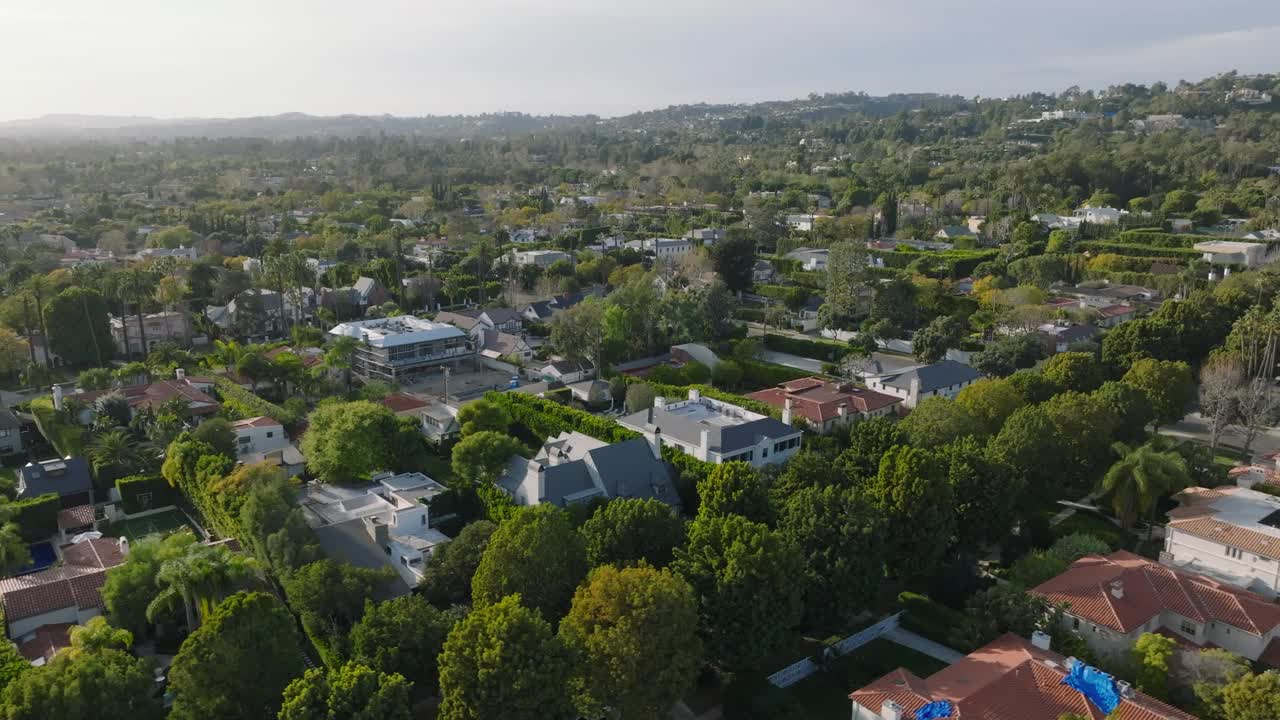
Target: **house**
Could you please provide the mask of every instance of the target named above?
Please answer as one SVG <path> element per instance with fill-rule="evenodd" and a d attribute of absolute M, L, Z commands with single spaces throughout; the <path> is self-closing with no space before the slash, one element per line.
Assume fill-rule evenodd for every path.
<path fill-rule="evenodd" d="M 195 261 L 199 255 L 195 247 L 188 247 L 180 245 L 178 248 L 143 248 L 133 255 L 131 259 L 141 261 L 164 258 L 172 258 L 182 260 Z"/>
<path fill-rule="evenodd" d="M 1049 354 L 1055 354 L 1069 351 L 1072 344 L 1092 341 L 1099 336 L 1101 332 L 1097 326 L 1086 324 L 1051 324 L 1040 325 L 1037 330 Z"/>
<path fill-rule="evenodd" d="M 351 287 L 355 305 L 360 308 L 367 308 L 371 306 L 379 306 L 388 301 L 390 297 L 385 288 L 376 279 L 367 277 L 361 275 Z"/>
<path fill-rule="evenodd" d="M 826 300 L 822 297 L 810 294 L 804 304 L 793 313 L 789 319 L 789 326 L 805 333 L 819 328 L 819 310 Z"/>
<path fill-rule="evenodd" d="M 283 426 L 277 421 L 265 415 L 246 419 L 238 420 L 231 423 L 231 428 L 235 432 L 237 455 L 242 457 L 250 454 L 265 453 L 276 450 L 280 450 L 289 445 L 289 440 L 284 431 Z"/>
<path fill-rule="evenodd" d="M 1069 715 L 1100 720 L 1105 716 L 1114 720 L 1197 720 L 1193 716 L 1133 689 L 1129 684 L 1052 651 L 1048 634 L 1035 633 L 1030 642 L 1009 632 L 923 680 L 905 668 L 896 670 L 851 693 L 852 720 L 911 720 L 919 717 L 994 720 L 1058 720 Z M 1093 682 L 1106 688 L 1102 694 L 1075 679 L 1087 674 L 1097 678 Z"/>
<path fill-rule="evenodd" d="M 1136 308 L 1125 305 L 1111 305 L 1097 309 L 1098 316 L 1097 325 L 1102 328 L 1111 328 L 1129 321 L 1136 317 Z"/>
<path fill-rule="evenodd" d="M 1207 262 L 1218 265 L 1242 265 L 1249 268 L 1256 267 L 1264 263 L 1267 256 L 1267 246 L 1262 243 L 1227 241 L 1209 241 L 1193 244 L 1193 249 L 1203 254 L 1203 259 Z"/>
<path fill-rule="evenodd" d="M 0 580 L 0 604 L 3 608 L 8 637 L 17 643 L 21 653 L 35 664 L 43 664 L 54 651 L 70 644 L 65 635 L 71 628 L 101 614 L 105 608 L 100 592 L 106 580 L 107 571 L 123 563 L 128 541 L 89 537 L 81 542 L 65 545 L 56 550 L 57 564 L 45 570 Z"/>
<path fill-rule="evenodd" d="M 1119 222 L 1122 216 L 1127 215 L 1129 212 L 1109 207 L 1098 207 L 1086 205 L 1074 211 L 1073 216 L 1079 220 L 1093 224 L 1115 224 Z"/>
<path fill-rule="evenodd" d="M 1115 658 L 1126 655 L 1142 633 L 1157 632 L 1173 638 L 1181 647 L 1197 649 L 1210 646 L 1222 648 L 1254 661 L 1280 666 L 1280 607 L 1262 596 L 1227 585 L 1202 575 L 1184 572 L 1125 551 L 1118 551 L 1106 556 L 1089 555 L 1076 561 L 1066 571 L 1030 590 L 1053 604 L 1067 604 L 1063 616 L 1064 628 L 1078 634 L 1099 655 Z"/>
<path fill-rule="evenodd" d="M 1098 308 L 1119 304 L 1130 305 L 1142 302 L 1149 302 L 1158 298 L 1160 293 L 1156 290 L 1132 285 L 1119 285 L 1103 284 L 1098 286 L 1077 285 L 1072 287 L 1057 288 L 1055 292 L 1084 301 L 1084 306 Z"/>
<path fill-rule="evenodd" d="M 661 448 L 656 437 L 638 438 L 610 444 L 578 432 L 565 431 L 555 438 L 549 438 L 532 460 L 514 455 L 496 484 L 518 504 L 530 506 L 547 502 L 562 507 L 595 499 L 605 500 L 618 498 L 657 499 L 678 509 L 680 501 L 675 485 L 677 471 L 661 457 Z"/>
<path fill-rule="evenodd" d="M 485 328 L 481 328 L 476 336 L 476 341 L 482 357 L 498 360 L 513 357 L 519 358 L 522 362 L 533 359 L 534 350 L 522 336 Z"/>
<path fill-rule="evenodd" d="M 18 417 L 9 409 L 0 409 L 0 455 L 10 455 L 22 452 L 24 448 L 21 433 L 22 424 Z"/>
<path fill-rule="evenodd" d="M 1243 236 L 1243 239 L 1248 240 L 1273 241 L 1280 241 L 1280 230 L 1274 229 L 1265 229 L 1263 230 L 1251 232 Z"/>
<path fill-rule="evenodd" d="M 406 393 L 393 393 L 380 400 L 381 404 L 389 408 L 398 417 L 410 417 L 419 422 L 423 434 L 435 444 L 454 438 L 461 432 L 457 420 L 457 410 L 451 406 Z"/>
<path fill-rule="evenodd" d="M 237 461 L 244 465 L 269 464 L 282 470 L 288 478 L 300 477 L 306 469 L 306 459 L 296 445 L 287 443 L 277 449 L 248 453 L 240 456 Z"/>
<path fill-rule="evenodd" d="M 573 293 L 554 296 L 550 300 L 535 302 L 521 307 L 519 311 L 525 320 L 537 322 L 547 322 L 556 314 L 576 305 L 587 296 L 583 293 Z"/>
<path fill-rule="evenodd" d="M 509 237 L 511 242 L 519 244 L 528 244 L 541 241 L 547 237 L 547 231 L 536 228 L 523 228 L 510 232 Z"/>
<path fill-rule="evenodd" d="M 23 500 L 34 498 L 50 493 L 59 495 L 63 509 L 95 504 L 94 487 L 88 462 L 82 457 L 67 457 L 36 462 L 30 462 L 17 469 L 16 499 Z"/>
<path fill-rule="evenodd" d="M 1194 228 L 1194 223 L 1192 220 L 1183 218 L 1173 218 L 1169 220 L 1172 233 L 1183 233 L 1192 231 Z"/>
<path fill-rule="evenodd" d="M 825 271 L 826 269 L 830 250 L 823 248 L 818 249 L 803 247 L 794 250 L 786 254 L 785 257 L 799 262 L 803 270 L 808 271 Z"/>
<path fill-rule="evenodd" d="M 783 423 L 792 418 L 803 418 L 811 430 L 824 434 L 856 420 L 889 415 L 902 403 L 902 398 L 855 386 L 847 382 L 836 383 L 815 376 L 790 381 L 747 395 L 751 399 L 766 403 L 783 411 Z"/>
<path fill-rule="evenodd" d="M 84 406 L 81 410 L 78 419 L 83 426 L 93 422 L 94 412 L 93 407 L 98 398 L 111 394 L 120 394 L 135 414 L 140 411 L 157 411 L 174 401 L 185 406 L 187 420 L 197 423 L 205 418 L 218 414 L 222 405 L 201 389 L 202 384 L 187 379 L 183 370 L 178 369 L 178 377 L 172 380 L 160 380 L 150 383 L 118 388 L 79 392 L 66 396 L 67 399 L 74 399 Z M 61 408 L 63 401 L 61 386 L 54 386 L 54 404 Z"/>
<path fill-rule="evenodd" d="M 811 214 L 790 214 L 785 217 L 785 223 L 790 229 L 801 232 L 808 232 L 813 230 L 818 221 L 827 217 L 826 216 Z"/>
<path fill-rule="evenodd" d="M 451 325 L 423 320 L 410 315 L 341 323 L 330 330 L 329 335 L 350 337 L 360 341 L 352 362 L 352 371 L 364 378 L 399 383 L 407 378 L 427 372 L 444 365 L 456 366 L 461 360 L 474 358 L 477 352 L 473 341 L 466 333 Z"/>
<path fill-rule="evenodd" d="M 694 251 L 701 243 L 687 237 L 682 239 L 660 238 L 653 238 L 628 241 L 626 246 L 641 252 L 653 255 L 659 261 L 674 261 Z"/>
<path fill-rule="evenodd" d="M 688 399 L 669 403 L 665 397 L 655 397 L 654 406 L 619 419 L 619 424 L 648 436 L 655 434 L 664 442 L 703 461 L 717 464 L 734 461 L 746 462 L 757 467 L 782 462 L 798 452 L 801 442 L 801 430 L 767 416 L 752 412 L 726 402 L 702 396 L 698 390 L 690 389 Z"/>
<path fill-rule="evenodd" d="M 694 241 L 695 245 L 711 246 L 724 239 L 727 235 L 726 230 L 715 228 L 702 228 L 689 231 L 683 237 L 686 239 Z"/>
<path fill-rule="evenodd" d="M 977 233 L 971 230 L 968 226 L 952 225 L 948 225 L 940 229 L 934 236 L 935 239 L 945 241 L 953 241 L 961 237 L 977 238 Z"/>
<path fill-rule="evenodd" d="M 596 371 L 594 365 L 590 362 L 578 360 L 557 360 L 549 363 L 540 370 L 541 376 L 548 381 L 560 382 L 566 384 L 578 382 L 596 377 Z"/>
<path fill-rule="evenodd" d="M 313 316 L 317 304 L 315 293 L 310 287 L 303 287 L 299 296 L 289 293 L 283 296 L 275 291 L 255 288 L 243 291 L 224 306 L 206 306 L 205 314 L 209 321 L 224 331 L 250 338 L 273 337 L 283 334 L 286 326 L 300 317 L 304 320 Z"/>
<path fill-rule="evenodd" d="M 1280 595 L 1280 498 L 1245 487 L 1226 486 L 1213 489 L 1192 486 L 1178 494 L 1180 506 L 1169 512 L 1161 563 L 1171 567 L 1208 576 L 1272 599 Z"/>
<path fill-rule="evenodd" d="M 572 262 L 573 258 L 567 253 L 556 250 L 531 250 L 529 251 L 513 251 L 508 255 L 509 261 L 521 266 L 528 265 L 536 266 L 544 269 L 558 261 Z"/>
<path fill-rule="evenodd" d="M 686 344 L 675 345 L 670 348 L 672 359 L 683 363 L 696 362 L 713 369 L 720 361 L 717 355 L 709 347 L 696 343 L 684 343 Z"/>
<path fill-rule="evenodd" d="M 1073 216 L 1061 216 L 1054 213 L 1039 213 L 1032 216 L 1032 221 L 1040 223 L 1047 229 L 1070 229 L 1079 228 L 1082 218 Z"/>
<path fill-rule="evenodd" d="M 452 515 L 436 516 L 431 513 L 431 501 L 446 493 L 446 488 L 423 474 L 414 472 L 397 475 L 386 473 L 374 476 L 370 483 L 354 487 L 314 483 L 304 490 L 299 500 L 306 522 L 314 529 L 322 551 L 333 559 L 369 569 L 392 568 L 398 575 L 385 593 L 394 597 L 406 594 L 421 581 L 426 565 L 435 550 L 451 539 L 433 526 Z"/>
<path fill-rule="evenodd" d="M 870 378 L 867 383 L 870 389 L 902 399 L 906 408 L 914 408 L 925 398 L 936 396 L 948 398 L 953 398 L 963 389 L 981 378 L 981 373 L 969 366 L 952 360 L 944 360 L 934 364 L 919 367 L 899 373 Z"/>
<path fill-rule="evenodd" d="M 752 273 L 753 281 L 757 283 L 768 283 L 773 280 L 775 272 L 773 265 L 767 260 L 758 259 L 754 262 Z"/>
<path fill-rule="evenodd" d="M 136 315 L 123 317 L 109 316 L 108 323 L 113 342 L 117 352 L 122 354 L 145 355 L 158 346 L 164 344 L 186 345 L 194 333 L 189 313 L 165 311 L 160 313 L 144 314 L 141 331 Z M 142 347 L 142 333 L 144 329 L 148 348 Z M 126 333 L 128 337 L 128 347 L 126 347 Z"/>

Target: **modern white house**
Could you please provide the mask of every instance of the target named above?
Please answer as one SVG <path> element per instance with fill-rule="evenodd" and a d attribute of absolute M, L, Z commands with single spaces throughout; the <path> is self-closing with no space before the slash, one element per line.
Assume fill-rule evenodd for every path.
<path fill-rule="evenodd" d="M 894 374 L 868 378 L 867 385 L 872 390 L 902 399 L 905 407 L 914 409 L 922 400 L 932 397 L 954 398 L 962 390 L 975 382 L 982 377 L 981 373 L 969 366 L 952 360 L 944 360 L 934 364 L 920 367 Z"/>
<path fill-rule="evenodd" d="M 829 249 L 821 248 L 816 249 L 812 248 L 802 247 L 794 250 L 786 254 L 786 258 L 799 261 L 803 270 L 808 271 L 822 271 L 826 270 L 829 256 Z"/>
<path fill-rule="evenodd" d="M 236 443 L 237 455 L 242 457 L 246 455 L 268 452 L 281 449 L 289 444 L 289 440 L 284 431 L 283 426 L 277 421 L 265 415 L 251 418 L 234 421 L 231 426 L 236 435 Z"/>
<path fill-rule="evenodd" d="M 1183 572 L 1126 551 L 1118 551 L 1107 556 L 1088 555 L 1072 564 L 1066 571 L 1029 591 L 1055 604 L 1066 604 L 1063 616 L 1064 629 L 1076 633 L 1098 654 L 1115 658 L 1126 656 L 1142 633 L 1159 632 L 1174 638 L 1183 647 L 1201 648 L 1211 646 L 1223 648 L 1248 659 L 1280 667 L 1280 607 L 1264 597 L 1200 575 Z"/>
<path fill-rule="evenodd" d="M 1242 265 L 1246 267 L 1256 267 L 1264 263 L 1267 255 L 1267 245 L 1260 243 L 1229 241 L 1210 241 L 1193 244 L 1193 249 L 1203 254 L 1203 259 L 1208 262 L 1219 265 Z"/>
<path fill-rule="evenodd" d="M 1115 224 L 1119 222 L 1122 216 L 1128 214 L 1127 211 L 1109 207 L 1086 206 L 1074 210 L 1073 216 L 1082 221 L 1094 224 Z"/>
<path fill-rule="evenodd" d="M 783 421 L 749 411 L 735 405 L 701 395 L 697 389 L 690 389 L 686 400 L 670 402 L 664 397 L 655 397 L 653 407 L 621 418 L 619 424 L 648 436 L 656 435 L 663 443 L 677 447 L 684 453 L 714 464 L 736 461 L 746 462 L 758 467 L 785 461 L 800 450 L 802 430 L 790 424 L 790 415 L 784 412 Z"/>
<path fill-rule="evenodd" d="M 561 260 L 572 261 L 572 257 L 567 253 L 556 250 L 531 250 L 527 251 L 514 251 L 508 256 L 513 263 L 520 266 L 529 265 L 545 268 Z"/>
<path fill-rule="evenodd" d="M 1187 488 L 1178 495 L 1181 506 L 1170 511 L 1161 562 L 1171 567 L 1208 576 L 1269 598 L 1280 596 L 1280 498 L 1245 487 L 1225 486 L 1213 489 L 1198 487 Z"/>
<path fill-rule="evenodd" d="M 443 365 L 455 366 L 464 359 L 474 358 L 476 351 L 474 341 L 463 331 L 451 325 L 423 320 L 410 315 L 341 323 L 330 330 L 329 335 L 350 337 L 362 341 L 353 356 L 352 371 L 364 378 L 396 382 Z"/>

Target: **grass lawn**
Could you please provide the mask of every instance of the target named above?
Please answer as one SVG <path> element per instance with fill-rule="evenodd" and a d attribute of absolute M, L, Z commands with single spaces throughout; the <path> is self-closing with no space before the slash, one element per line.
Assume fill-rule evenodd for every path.
<path fill-rule="evenodd" d="M 851 713 L 848 694 L 900 666 L 923 678 L 941 670 L 946 664 L 885 639 L 876 639 L 854 652 L 832 661 L 825 672 L 819 672 L 786 689 L 785 693 L 789 699 L 786 717 L 814 720 L 846 720 Z"/>
<path fill-rule="evenodd" d="M 199 537 L 199 533 L 182 511 L 175 509 L 151 515 L 141 518 L 120 521 L 112 524 L 106 534 L 113 537 L 126 537 L 132 542 L 136 542 L 149 535 L 158 533 L 165 534 L 184 528 L 188 528 Z"/>
<path fill-rule="evenodd" d="M 1077 511 L 1056 525 L 1052 527 L 1054 537 L 1058 538 L 1077 533 L 1084 533 L 1092 535 L 1105 541 L 1115 548 L 1124 548 L 1132 544 L 1132 537 L 1113 524 L 1091 512 L 1085 511 Z"/>

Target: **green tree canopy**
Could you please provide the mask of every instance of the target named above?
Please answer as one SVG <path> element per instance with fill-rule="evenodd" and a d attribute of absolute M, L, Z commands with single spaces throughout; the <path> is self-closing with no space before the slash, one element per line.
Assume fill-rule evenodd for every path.
<path fill-rule="evenodd" d="M 461 429 L 462 436 L 466 437 L 482 431 L 490 431 L 500 433 L 506 433 L 512 421 L 510 415 L 505 408 L 494 404 L 483 398 L 461 407 L 458 412 L 457 420 Z"/>
<path fill-rule="evenodd" d="M 778 530 L 798 551 L 803 559 L 805 616 L 809 623 L 821 626 L 832 626 L 851 621 L 856 614 L 871 606 L 884 575 L 883 560 L 886 532 L 880 519 L 854 489 L 829 485 L 822 487 L 806 487 L 795 492 L 783 505 Z"/>
<path fill-rule="evenodd" d="M 1020 392 L 1006 379 L 987 379 L 980 380 L 961 390 L 954 402 L 967 413 L 979 431 L 972 434 L 990 436 L 999 432 L 1004 423 L 1015 411 L 1026 403 Z"/>
<path fill-rule="evenodd" d="M 774 514 L 767 491 L 762 482 L 758 471 L 747 463 L 734 461 L 719 464 L 698 483 L 697 489 L 699 497 L 698 517 L 721 517 L 734 514 L 756 522 L 772 523 Z"/>
<path fill-rule="evenodd" d="M 922 400 L 900 424 L 915 446 L 929 448 L 944 445 L 965 436 L 980 432 L 982 428 L 968 410 L 967 406 L 949 398 L 934 396 Z"/>
<path fill-rule="evenodd" d="M 1099 388 L 1105 379 L 1102 365 L 1092 353 L 1066 352 L 1052 356 L 1040 369 L 1044 377 L 1065 391 L 1090 392 Z"/>
<path fill-rule="evenodd" d="M 352 482 L 377 470 L 387 468 L 393 464 L 390 441 L 396 435 L 397 425 L 395 415 L 385 406 L 366 401 L 356 401 L 347 403 L 324 403 L 308 416 L 308 431 L 303 437 L 301 449 L 307 459 L 308 468 L 325 482 Z"/>
<path fill-rule="evenodd" d="M 1025 489 L 1023 479 L 1008 465 L 990 457 L 985 447 L 974 438 L 962 438 L 939 449 L 939 456 L 945 466 L 955 503 L 957 543 L 960 547 L 971 548 L 990 543 L 998 543 L 1006 537 L 1013 524 L 1016 511 Z"/>
<path fill-rule="evenodd" d="M 492 536 L 497 526 L 488 520 L 479 520 L 466 525 L 451 542 L 436 548 L 424 574 L 423 580 L 420 584 L 427 598 L 436 605 L 446 607 L 470 602 L 472 595 L 472 579 Z"/>
<path fill-rule="evenodd" d="M 445 640 L 456 619 L 456 613 L 441 612 L 421 596 L 412 594 L 379 603 L 366 601 L 364 614 L 350 631 L 351 660 L 383 673 L 403 675 L 421 693 L 434 694 L 438 683 L 437 658 L 441 651 Z"/>
<path fill-rule="evenodd" d="M 669 507 L 657 499 L 620 498 L 611 501 L 598 508 L 579 530 L 585 541 L 588 561 L 593 568 L 602 565 L 626 566 L 644 562 L 659 568 L 667 566 L 672 560 L 674 549 L 685 541 L 684 521 Z"/>
<path fill-rule="evenodd" d="M 508 462 L 513 456 L 524 453 L 524 447 L 516 438 L 499 432 L 489 431 L 479 431 L 464 438 L 452 448 L 452 467 L 455 477 L 469 487 L 482 487 L 494 483 L 502 474 Z"/>
<path fill-rule="evenodd" d="M 478 607 L 496 603 L 508 595 L 519 594 L 527 606 L 539 612 L 550 621 L 558 621 L 567 612 L 575 589 L 587 573 L 588 567 L 584 544 L 566 512 L 549 503 L 522 509 L 495 529 L 472 580 L 473 602 Z"/>
<path fill-rule="evenodd" d="M 866 492 L 873 505 L 883 516 L 889 527 L 893 528 L 886 562 L 894 573 L 904 577 L 928 577 L 946 552 L 948 544 L 938 539 L 952 537 L 956 522 L 954 493 L 947 479 L 945 469 L 934 454 L 918 448 L 897 446 L 885 453 L 876 476 L 867 483 Z"/>
<path fill-rule="evenodd" d="M 1194 393 L 1194 382 L 1189 366 L 1183 362 L 1148 359 L 1135 361 L 1122 378 L 1122 382 L 1142 390 L 1146 395 L 1151 405 L 1155 424 L 1166 425 L 1177 421 L 1185 414 L 1185 410 Z"/>
<path fill-rule="evenodd" d="M 411 720 L 410 693 L 413 684 L 399 674 L 382 672 L 354 662 L 349 662 L 338 668 L 330 669 L 317 668 L 308 670 L 303 676 L 294 680 L 285 688 L 282 705 L 278 715 L 278 720 Z"/>
<path fill-rule="evenodd" d="M 216 452 L 233 458 L 237 455 L 236 434 L 227 419 L 214 417 L 203 421 L 191 432 L 191 439 L 208 444 Z"/>
<path fill-rule="evenodd" d="M 91 288 L 73 286 L 67 288 L 51 299 L 44 305 L 44 321 L 49 333 L 49 342 L 51 350 L 71 365 L 102 365 L 114 355 L 114 346 L 108 323 L 108 307 L 106 301 L 98 291 Z"/>

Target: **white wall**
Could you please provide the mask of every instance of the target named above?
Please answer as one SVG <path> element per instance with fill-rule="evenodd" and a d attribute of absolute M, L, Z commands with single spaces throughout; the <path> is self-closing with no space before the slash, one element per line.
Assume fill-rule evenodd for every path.
<path fill-rule="evenodd" d="M 271 425 L 262 427 L 252 426 L 236 428 L 237 442 L 237 451 L 240 455 L 255 453 L 267 452 L 285 447 L 289 443 L 282 426 L 278 425 Z"/>
<path fill-rule="evenodd" d="M 1165 552 L 1172 556 L 1169 565 L 1175 567 L 1194 562 L 1197 570 L 1215 578 L 1260 594 L 1269 599 L 1275 598 L 1280 592 L 1280 562 L 1245 551 L 1238 551 L 1239 559 L 1228 554 L 1226 545 L 1178 531 L 1174 526 L 1166 529 Z"/>

